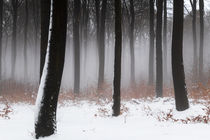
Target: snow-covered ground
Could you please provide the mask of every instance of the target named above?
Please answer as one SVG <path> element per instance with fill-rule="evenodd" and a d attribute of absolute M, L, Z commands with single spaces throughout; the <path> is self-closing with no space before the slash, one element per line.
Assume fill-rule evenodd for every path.
<path fill-rule="evenodd" d="M 205 111 L 203 109 L 207 106 L 201 103 L 193 104 L 191 100 L 191 108 L 183 112 L 176 112 L 174 106 L 174 100 L 171 98 L 162 98 L 164 99 L 146 100 L 132 100 L 128 102 L 122 102 L 122 115 L 118 117 L 111 117 L 111 103 L 104 101 L 99 102 L 99 103 L 87 101 L 76 101 L 78 102 L 69 101 L 64 104 L 59 104 L 57 115 L 58 126 L 58 130 L 56 135 L 47 138 L 43 138 L 43 140 L 130 140 L 128 139 L 137 140 L 200 140 L 210 140 L 210 124 L 189 122 L 190 123 L 185 124 L 180 121 L 175 122 L 169 117 L 168 121 L 164 121 L 167 115 L 171 114 L 174 119 L 180 120 L 200 115 L 205 115 Z M 0 140 L 34 140 L 34 105 L 22 104 L 18 104 L 12 104 L 10 110 L 13 111 L 8 113 L 8 117 L 0 117 Z M 0 111 L 2 111 L 5 105 L 0 103 Z"/>

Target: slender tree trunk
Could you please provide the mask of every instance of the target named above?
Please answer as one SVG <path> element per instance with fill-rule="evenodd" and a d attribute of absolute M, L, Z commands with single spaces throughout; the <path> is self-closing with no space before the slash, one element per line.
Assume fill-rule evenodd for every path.
<path fill-rule="evenodd" d="M 149 56 L 149 75 L 148 73 L 149 77 L 149 85 L 153 85 L 154 83 L 154 38 L 155 40 L 154 33 L 154 0 L 150 0 L 150 29 L 149 33 L 150 31 L 149 37 L 150 35 L 149 39 L 150 41 Z"/>
<path fill-rule="evenodd" d="M 203 0 L 199 0 L 200 17 L 200 44 L 199 59 L 199 77 L 201 82 L 203 82 L 203 77 L 204 79 L 203 74 L 203 51 L 204 45 L 203 47 L 204 39 L 204 18 L 203 20 L 204 16 L 204 4 Z"/>
<path fill-rule="evenodd" d="M 24 33 L 24 75 L 25 73 L 24 78 L 25 76 L 24 80 L 26 83 L 27 73 L 27 43 L 28 29 L 28 0 L 25 0 L 25 18 Z"/>
<path fill-rule="evenodd" d="M 41 4 L 41 41 L 40 56 L 40 79 L 41 79 L 43 68 L 44 66 L 46 53 L 48 41 L 49 23 L 50 15 L 50 0 L 40 0 Z"/>
<path fill-rule="evenodd" d="M 62 1 L 55 0 L 51 0 L 52 12 L 51 22 L 49 36 L 49 41 L 47 50 L 46 59 L 44 67 L 43 74 L 41 78 L 41 83 L 39 87 L 38 96 L 36 102 L 37 111 L 35 123 L 35 135 L 37 139 L 41 137 L 49 136 L 55 133 L 56 129 L 56 116 L 57 104 L 60 87 L 62 77 L 65 55 L 66 36 L 67 18 L 67 0 L 60 0 Z"/>
<path fill-rule="evenodd" d="M 134 47 L 134 26 L 135 18 L 134 7 L 133 0 L 130 0 L 130 14 L 131 18 L 130 25 L 130 49 L 131 65 L 131 82 L 135 87 L 135 62 Z"/>
<path fill-rule="evenodd" d="M 156 36 L 156 96 L 158 97 L 162 97 L 163 91 L 163 74 L 162 57 L 162 18 L 163 4 L 163 0 L 157 0 L 157 19 Z"/>
<path fill-rule="evenodd" d="M 79 40 L 80 36 L 79 28 L 80 22 L 80 8 L 81 4 L 80 0 L 74 0 L 74 6 L 73 17 L 74 15 L 73 20 L 73 35 L 74 51 L 74 93 L 79 93 L 80 91 L 80 38 Z"/>
<path fill-rule="evenodd" d="M 174 0 L 174 10 L 173 25 L 172 44 L 172 71 L 174 86 L 175 98 L 176 104 L 176 108 L 178 111 L 182 111 L 188 108 L 189 108 L 188 100 L 187 95 L 187 90 L 185 82 L 185 78 L 183 62 L 183 11 L 184 1 L 182 0 L 176 1 L 178 0 Z"/>
<path fill-rule="evenodd" d="M 113 109 L 113 116 L 117 116 L 120 115 L 120 96 L 121 78 L 121 61 L 122 43 L 122 36 L 121 19 L 122 21 L 121 14 L 121 0 L 115 0 L 115 53 L 114 70 L 114 80 L 113 85 L 114 83 L 114 87 L 113 102 L 114 100 Z"/>
<path fill-rule="evenodd" d="M 165 76 L 164 78 L 166 81 L 167 77 L 167 47 L 168 49 L 167 44 L 167 0 L 164 0 L 164 21 L 163 36 L 163 41 L 164 55 L 164 76 Z"/>
<path fill-rule="evenodd" d="M 194 53 L 193 58 L 193 70 L 194 80 L 196 81 L 198 77 L 198 59 L 197 54 L 198 56 L 197 47 L 197 36 L 196 21 L 196 5 L 197 1 L 195 0 L 193 0 L 192 10 L 193 16 L 192 24 L 193 40 Z"/>
<path fill-rule="evenodd" d="M 99 73 L 98 80 L 98 89 L 102 89 L 102 86 L 104 82 L 104 77 L 105 61 L 105 26 L 106 16 L 107 0 L 103 0 L 102 2 L 102 6 L 100 20 L 100 33 L 99 37 L 100 35 L 99 48 L 99 71 L 98 75 Z"/>
<path fill-rule="evenodd" d="M 2 67 L 2 38 L 3 30 L 2 32 L 3 24 L 3 0 L 0 0 L 0 81 L 1 81 Z"/>
<path fill-rule="evenodd" d="M 95 4 L 96 16 L 96 43 L 99 50 L 99 41 L 100 43 L 99 39 L 100 27 L 100 18 L 99 20 L 100 12 L 100 1 L 99 0 L 95 0 Z"/>

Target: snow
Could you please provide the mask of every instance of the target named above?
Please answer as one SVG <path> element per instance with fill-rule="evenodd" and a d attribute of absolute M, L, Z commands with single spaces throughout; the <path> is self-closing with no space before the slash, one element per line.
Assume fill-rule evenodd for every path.
<path fill-rule="evenodd" d="M 123 140 L 127 140 L 132 138 L 132 140 L 138 140 L 142 139 L 151 140 L 157 139 L 158 140 L 178 140 L 199 140 L 197 139 L 206 140 L 210 140 L 209 130 L 210 132 L 210 124 L 200 123 L 192 123 L 184 124 L 180 122 L 167 121 L 163 122 L 158 121 L 157 116 L 161 116 L 161 112 L 167 112 L 171 109 L 175 118 L 181 118 L 183 119 L 190 116 L 195 116 L 204 114 L 203 108 L 205 108 L 205 105 L 200 103 L 193 104 L 191 100 L 191 108 L 183 112 L 176 112 L 174 106 L 174 100 L 171 98 L 161 98 L 163 99 L 147 100 L 139 100 L 123 101 L 122 104 L 123 114 L 118 117 L 111 117 L 112 112 L 111 108 L 112 104 L 106 101 L 102 101 L 99 103 L 87 101 L 68 101 L 63 104 L 59 104 L 57 116 L 57 134 L 46 138 L 41 138 L 41 140 L 70 140 L 68 139 L 77 140 L 112 140 L 116 139 Z M 35 109 L 35 105 L 21 104 L 11 104 L 12 111 L 9 115 L 10 119 L 7 119 L 0 117 L 0 137 L 4 140 L 34 140 L 34 118 L 33 113 Z M 5 106 L 0 103 L 0 111 Z M 154 115 L 147 115 L 152 114 Z"/>
<path fill-rule="evenodd" d="M 47 51 L 46 53 L 45 62 L 42 74 L 40 83 L 37 96 L 36 103 L 35 118 L 35 122 L 39 121 L 38 120 L 38 116 L 39 116 L 40 109 L 42 105 L 43 94 L 46 80 L 48 68 L 49 58 L 49 49 L 51 37 L 52 21 L 52 15 L 53 7 L 52 0 L 51 1 L 51 9 L 50 13 L 51 11 L 49 28 L 48 41 Z"/>

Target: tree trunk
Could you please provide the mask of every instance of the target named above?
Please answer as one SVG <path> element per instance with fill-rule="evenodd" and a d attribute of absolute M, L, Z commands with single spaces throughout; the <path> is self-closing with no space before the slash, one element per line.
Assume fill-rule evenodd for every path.
<path fill-rule="evenodd" d="M 35 123 L 35 134 L 37 139 L 41 137 L 49 136 L 55 133 L 56 129 L 56 114 L 57 104 L 60 87 L 62 77 L 65 55 L 66 36 L 67 20 L 67 0 L 57 1 L 59 0 L 51 0 L 51 4 L 52 8 L 51 13 L 52 15 L 50 23 L 49 41 L 47 50 L 46 59 L 43 72 L 41 79 L 41 83 L 39 87 L 38 96 L 36 102 L 37 111 Z"/>
<path fill-rule="evenodd" d="M 166 81 L 167 77 L 167 0 L 164 0 L 164 21 L 163 36 L 163 41 L 164 55 L 164 78 Z"/>
<path fill-rule="evenodd" d="M 98 89 L 102 89 L 102 86 L 104 82 L 104 77 L 105 61 L 105 28 L 106 14 L 107 0 L 103 0 L 102 2 L 102 6 L 100 20 L 100 33 L 99 37 L 100 35 L 99 44 L 99 71 L 98 75 L 99 73 L 98 80 Z"/>
<path fill-rule="evenodd" d="M 25 18 L 24 33 L 24 75 L 25 79 L 24 77 L 24 82 L 26 82 L 27 74 L 27 43 L 28 29 L 28 0 L 25 0 Z"/>
<path fill-rule="evenodd" d="M 153 85 L 154 83 L 154 38 L 155 40 L 154 33 L 154 0 L 150 0 L 150 24 L 149 37 L 150 35 L 149 39 L 150 41 L 149 56 L 149 75 L 148 73 L 149 77 L 149 85 Z"/>
<path fill-rule="evenodd" d="M 158 97 L 162 97 L 163 91 L 163 74 L 162 57 L 162 18 L 163 4 L 163 0 L 157 0 L 157 19 L 156 36 L 156 96 Z"/>
<path fill-rule="evenodd" d="M 48 40 L 49 24 L 50 14 L 50 0 L 40 0 L 41 4 L 41 40 L 40 57 L 40 79 L 41 79 L 42 74 L 45 61 L 46 52 L 47 48 Z"/>
<path fill-rule="evenodd" d="M 188 108 L 189 108 L 188 100 L 187 95 L 187 91 L 185 82 L 185 78 L 183 62 L 183 8 L 184 4 L 183 0 L 178 0 L 180 1 L 174 0 L 174 10 L 173 25 L 172 44 L 172 71 L 174 87 L 175 97 L 176 104 L 176 108 L 178 111 L 182 111 Z"/>
<path fill-rule="evenodd" d="M 122 37 L 121 18 L 121 0 L 115 0 L 115 52 L 114 69 L 114 87 L 113 102 L 114 100 L 113 109 L 113 116 L 117 116 L 120 115 L 120 96 L 121 78 L 121 61 L 122 43 Z"/>
<path fill-rule="evenodd" d="M 130 0 L 130 18 L 131 16 L 130 20 L 131 18 L 130 25 L 130 49 L 131 65 L 131 84 L 135 86 L 135 62 L 134 47 L 134 26 L 135 18 L 134 7 L 133 0 Z"/>
<path fill-rule="evenodd" d="M 204 78 L 203 80 L 204 77 L 203 76 L 203 51 L 204 45 L 203 47 L 204 41 L 204 4 L 203 0 L 199 0 L 200 17 L 200 44 L 199 59 L 199 77 L 201 82 L 203 82 Z"/>
<path fill-rule="evenodd" d="M 74 15 L 73 20 L 73 35 L 74 51 L 74 93 L 79 93 L 80 91 L 80 41 L 79 37 L 80 37 L 79 31 L 80 19 L 80 8 L 81 4 L 80 0 L 74 0 L 74 6 L 73 17 Z"/>
<path fill-rule="evenodd" d="M 2 31 L 3 25 L 3 0 L 0 0 L 0 80 L 1 82 L 1 78 L 2 66 L 2 62 L 1 64 L 2 60 L 1 62 L 2 58 L 2 39 L 3 29 Z"/>

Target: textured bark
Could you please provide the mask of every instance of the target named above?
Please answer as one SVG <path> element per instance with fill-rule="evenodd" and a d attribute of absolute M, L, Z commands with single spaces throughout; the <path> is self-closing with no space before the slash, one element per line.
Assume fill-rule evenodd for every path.
<path fill-rule="evenodd" d="M 200 17 L 200 44 L 199 59 L 199 77 L 201 82 L 203 82 L 203 77 L 204 79 L 203 74 L 203 54 L 204 44 L 203 46 L 204 42 L 204 2 L 203 0 L 199 0 Z"/>
<path fill-rule="evenodd" d="M 102 2 L 102 6 L 100 20 L 100 28 L 99 43 L 99 71 L 98 75 L 99 73 L 98 78 L 98 89 L 102 89 L 102 86 L 104 82 L 104 76 L 105 60 L 105 28 L 106 14 L 107 4 L 107 0 L 103 0 Z"/>
<path fill-rule="evenodd" d="M 81 4 L 80 0 L 74 0 L 74 4 L 73 17 L 73 35 L 74 51 L 74 93 L 79 93 L 80 91 L 80 34 L 79 30 L 80 26 L 79 28 L 80 22 L 80 8 Z"/>
<path fill-rule="evenodd" d="M 130 0 L 130 20 L 131 18 L 130 23 L 130 49 L 131 65 L 131 83 L 135 85 L 135 62 L 134 47 L 134 26 L 135 18 L 134 7 L 133 0 Z"/>
<path fill-rule="evenodd" d="M 167 0 L 164 0 L 164 21 L 163 36 L 163 46 L 164 52 L 163 50 L 164 53 L 164 57 L 163 55 L 164 62 L 163 60 L 164 64 L 164 78 L 166 81 L 167 77 Z"/>
<path fill-rule="evenodd" d="M 49 45 L 48 63 L 46 68 L 47 72 L 46 79 L 41 78 L 41 84 L 43 79 L 45 81 L 45 85 L 43 91 L 43 96 L 41 102 L 41 107 L 39 112 L 38 113 L 38 119 L 35 125 L 35 131 L 36 137 L 37 139 L 41 137 L 49 136 L 55 133 L 56 129 L 56 114 L 57 104 L 60 87 L 62 76 L 64 63 L 65 53 L 66 34 L 67 18 L 67 0 L 57 1 L 59 0 L 52 0 L 53 4 L 52 19 L 52 28 L 50 29 L 51 33 Z"/>
<path fill-rule="evenodd" d="M 122 37 L 121 18 L 121 0 L 115 0 L 115 52 L 114 69 L 114 80 L 113 85 L 114 83 L 114 87 L 113 102 L 114 100 L 113 109 L 113 116 L 117 116 L 120 115 L 120 96 L 121 78 L 121 61 L 122 43 Z"/>
<path fill-rule="evenodd" d="M 28 0 L 25 0 L 25 16 L 24 31 L 24 70 L 25 76 L 24 80 L 26 80 L 27 76 L 27 43 L 28 29 Z"/>
<path fill-rule="evenodd" d="M 149 55 L 149 75 L 148 73 L 149 77 L 149 85 L 153 85 L 154 83 L 154 41 L 155 37 L 154 32 L 154 0 L 150 0 L 150 23 L 149 38 L 150 42 Z"/>
<path fill-rule="evenodd" d="M 188 100 L 187 95 L 187 91 L 185 82 L 185 78 L 183 62 L 183 8 L 184 4 L 183 0 L 178 0 L 180 1 L 174 0 L 174 10 L 173 25 L 172 44 L 172 71 L 174 87 L 175 97 L 176 104 L 176 108 L 178 111 L 182 111 L 188 108 L 189 108 Z"/>
<path fill-rule="evenodd" d="M 40 0 L 41 4 L 41 41 L 40 56 L 40 77 L 41 79 L 43 68 L 44 66 L 46 53 L 48 41 L 49 23 L 50 15 L 50 0 Z"/>
<path fill-rule="evenodd" d="M 163 62 L 162 57 L 162 18 L 163 4 L 163 0 L 157 0 L 157 19 L 156 36 L 156 96 L 158 97 L 162 97 L 163 91 L 163 69 L 162 60 Z"/>

